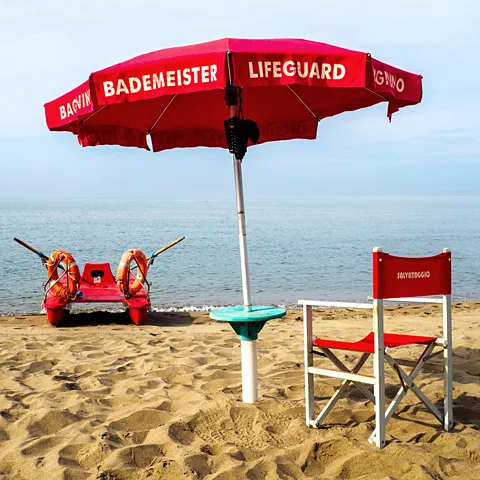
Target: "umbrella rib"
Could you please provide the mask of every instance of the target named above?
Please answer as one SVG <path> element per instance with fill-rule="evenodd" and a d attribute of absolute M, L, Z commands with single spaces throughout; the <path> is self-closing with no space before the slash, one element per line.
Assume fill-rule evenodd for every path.
<path fill-rule="evenodd" d="M 381 98 L 385 101 L 389 101 L 390 100 L 386 97 L 366 87 L 362 87 L 366 90 Z"/>
<path fill-rule="evenodd" d="M 233 85 L 233 82 L 231 68 L 231 52 L 229 49 L 227 52 L 227 64 L 229 81 L 230 85 Z"/>
<path fill-rule="evenodd" d="M 150 129 L 148 129 L 147 134 L 148 135 L 150 135 L 153 130 L 158 122 L 162 117 L 171 104 L 175 99 L 177 96 L 177 94 L 175 94 L 168 103 L 162 111 L 158 116 L 157 118 Z"/>
<path fill-rule="evenodd" d="M 105 108 L 107 106 L 105 105 L 104 105 L 97 110 L 93 112 L 88 116 L 84 119 L 80 121 L 79 122 L 79 126 L 86 122 L 86 121 L 90 119 Z"/>
<path fill-rule="evenodd" d="M 293 90 L 290 85 L 287 85 L 288 88 L 298 99 L 305 107 L 315 118 L 319 123 L 320 121 L 320 119 L 306 103 L 298 94 L 298 93 Z"/>

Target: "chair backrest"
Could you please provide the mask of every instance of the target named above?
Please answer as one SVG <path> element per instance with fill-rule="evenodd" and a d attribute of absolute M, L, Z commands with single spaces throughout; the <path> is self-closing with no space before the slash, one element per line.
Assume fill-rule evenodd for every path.
<path fill-rule="evenodd" d="M 446 249 L 438 255 L 427 257 L 405 257 L 393 256 L 376 248 L 373 253 L 373 299 L 381 299 L 438 295 L 446 295 L 451 294 L 451 252 Z"/>

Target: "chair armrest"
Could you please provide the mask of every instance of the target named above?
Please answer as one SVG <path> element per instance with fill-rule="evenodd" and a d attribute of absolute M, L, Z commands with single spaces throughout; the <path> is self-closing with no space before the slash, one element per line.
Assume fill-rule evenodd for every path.
<path fill-rule="evenodd" d="M 330 301 L 315 300 L 299 300 L 298 303 L 299 305 L 320 306 L 328 307 L 347 308 L 372 309 L 374 304 L 368 303 L 341 302 Z"/>

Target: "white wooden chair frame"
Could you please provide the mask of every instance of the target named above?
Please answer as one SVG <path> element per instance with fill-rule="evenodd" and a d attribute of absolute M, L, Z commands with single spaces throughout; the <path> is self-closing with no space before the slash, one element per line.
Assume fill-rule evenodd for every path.
<path fill-rule="evenodd" d="M 451 431 L 453 427 L 452 384 L 452 323 L 451 294 L 446 294 L 439 298 L 425 297 L 389 298 L 388 301 L 415 303 L 441 303 L 443 307 L 443 336 L 427 346 L 416 362 L 403 359 L 396 360 L 391 356 L 389 348 L 384 347 L 384 299 L 373 299 L 373 303 L 359 303 L 301 300 L 297 303 L 303 306 L 304 324 L 304 354 L 305 376 L 306 426 L 318 428 L 325 420 L 327 416 L 351 382 L 375 405 L 376 428 L 368 440 L 382 449 L 386 444 L 386 426 L 409 389 L 424 403 L 443 426 L 446 431 Z M 373 310 L 374 354 L 374 369 L 373 376 L 365 376 L 358 373 L 371 353 L 363 353 L 351 370 L 328 348 L 319 348 L 320 352 L 314 349 L 312 314 L 312 307 L 335 307 L 369 309 Z M 440 412 L 418 387 L 414 380 L 430 358 L 443 353 L 444 401 L 444 412 Z M 340 387 L 333 395 L 317 417 L 314 416 L 314 374 L 342 379 Z M 385 377 L 384 368 L 385 362 L 398 376 L 402 385 L 386 410 L 385 408 Z M 314 354 L 319 354 L 328 358 L 339 370 L 330 370 L 313 367 Z M 413 366 L 408 375 L 399 365 Z M 442 347 L 441 351 L 431 354 L 436 346 Z M 373 394 L 366 386 L 374 385 Z M 373 251 L 382 252 L 378 248 Z M 447 248 L 442 252 L 450 252 Z"/>

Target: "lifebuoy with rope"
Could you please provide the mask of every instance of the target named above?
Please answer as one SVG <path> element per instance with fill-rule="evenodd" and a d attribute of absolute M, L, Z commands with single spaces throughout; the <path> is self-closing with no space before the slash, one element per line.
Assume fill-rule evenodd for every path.
<path fill-rule="evenodd" d="M 148 268 L 148 261 L 145 255 L 141 250 L 135 249 L 131 249 L 123 254 L 118 267 L 116 276 L 117 284 L 121 292 L 128 298 L 133 296 L 143 288 L 144 288 L 148 291 L 148 283 L 146 279 Z M 137 270 L 134 281 L 130 284 L 130 278 L 134 275 L 132 271 L 132 262 L 136 262 Z"/>
<path fill-rule="evenodd" d="M 52 290 L 54 296 L 66 301 L 75 299 L 79 289 L 81 276 L 79 268 L 75 260 L 71 254 L 63 250 L 56 250 L 51 255 L 45 264 L 47 270 L 48 278 L 45 290 L 45 295 Z M 57 273 L 59 268 L 61 269 L 61 274 Z"/>

